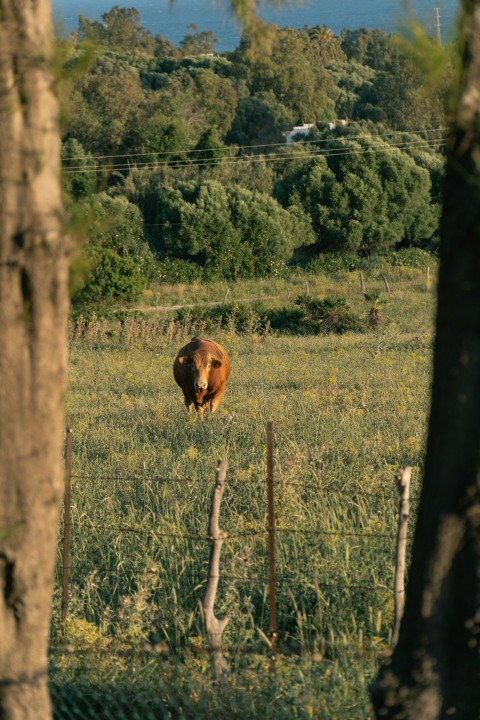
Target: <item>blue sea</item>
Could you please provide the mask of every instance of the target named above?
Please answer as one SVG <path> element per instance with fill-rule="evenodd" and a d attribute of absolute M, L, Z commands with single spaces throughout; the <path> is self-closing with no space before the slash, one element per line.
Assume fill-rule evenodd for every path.
<path fill-rule="evenodd" d="M 126 7 L 136 7 L 141 16 L 142 25 L 154 34 L 161 34 L 177 46 L 187 33 L 189 24 L 197 25 L 199 31 L 212 31 L 219 40 L 217 51 L 230 51 L 238 46 L 240 32 L 238 24 L 227 10 L 228 0 L 138 0 L 127 1 L 119 0 L 53 0 L 54 16 L 58 26 L 67 33 L 77 29 L 78 16 L 82 15 L 92 20 L 100 20 L 103 13 L 107 12 L 115 5 Z M 337 34 L 344 28 L 355 29 L 361 27 L 382 29 L 391 32 L 401 29 L 402 23 L 406 18 L 405 3 L 401 0 L 302 0 L 298 3 L 286 2 L 281 8 L 264 5 L 261 15 L 263 19 L 283 27 L 301 28 L 305 26 L 324 25 Z M 446 41 L 454 35 L 459 0 L 410 0 L 410 7 L 433 35 L 435 30 L 435 8 L 439 8 L 439 13 L 442 39 Z"/>

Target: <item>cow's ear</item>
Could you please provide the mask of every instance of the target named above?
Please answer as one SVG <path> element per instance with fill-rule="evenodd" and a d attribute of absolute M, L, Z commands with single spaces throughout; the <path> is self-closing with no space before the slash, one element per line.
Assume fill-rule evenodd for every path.
<path fill-rule="evenodd" d="M 190 361 L 189 360 L 188 356 L 180 356 L 178 359 L 179 363 L 182 364 L 186 364 Z"/>
<path fill-rule="evenodd" d="M 213 368 L 218 368 L 222 366 L 222 362 L 219 360 L 215 358 L 212 358 L 212 360 L 211 364 Z"/>

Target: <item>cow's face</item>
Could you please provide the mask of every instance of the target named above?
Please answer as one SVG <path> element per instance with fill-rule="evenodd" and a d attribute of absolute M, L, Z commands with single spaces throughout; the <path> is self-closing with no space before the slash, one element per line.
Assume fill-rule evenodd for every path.
<path fill-rule="evenodd" d="M 209 354 L 205 354 L 197 352 L 194 352 L 186 356 L 179 357 L 179 363 L 186 365 L 190 372 L 192 377 L 195 392 L 205 392 L 209 384 L 209 377 L 212 370 L 221 367 L 221 361 Z"/>

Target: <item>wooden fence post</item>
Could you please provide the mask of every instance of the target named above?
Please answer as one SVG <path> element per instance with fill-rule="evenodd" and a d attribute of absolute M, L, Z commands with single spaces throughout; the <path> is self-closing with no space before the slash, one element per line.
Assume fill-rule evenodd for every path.
<path fill-rule="evenodd" d="M 409 516 L 410 485 L 411 473 L 412 468 L 407 465 L 397 477 L 396 480 L 400 495 L 398 526 L 397 537 L 396 562 L 394 585 L 394 619 L 391 644 L 393 649 L 398 641 L 401 621 L 403 616 L 405 601 L 405 578 L 406 562 L 407 532 Z"/>
<path fill-rule="evenodd" d="M 228 674 L 228 664 L 222 652 L 221 645 L 223 632 L 229 621 L 228 617 L 217 619 L 214 613 L 214 607 L 220 574 L 220 556 L 223 543 L 226 535 L 219 527 L 220 508 L 225 486 L 226 473 L 228 465 L 226 461 L 218 461 L 209 520 L 209 537 L 212 543 L 209 564 L 207 585 L 202 607 L 204 619 L 212 653 L 214 675 L 217 680 L 224 681 Z"/>
<path fill-rule="evenodd" d="M 274 482 L 273 459 L 273 422 L 268 420 L 267 427 L 267 472 L 268 494 L 268 522 L 269 544 L 269 637 L 271 645 L 271 669 L 275 672 L 277 636 L 278 638 L 276 612 L 276 586 L 275 563 L 275 524 L 274 501 Z"/>
<path fill-rule="evenodd" d="M 359 271 L 360 286 L 362 294 L 365 294 L 366 290 L 363 272 L 361 271 Z"/>
<path fill-rule="evenodd" d="M 385 289 L 388 294 L 391 294 L 391 290 L 387 279 L 385 275 L 381 273 L 381 277 L 384 283 Z"/>
<path fill-rule="evenodd" d="M 65 625 L 68 612 L 69 592 L 69 585 L 71 554 L 71 491 L 72 469 L 72 432 L 70 428 L 66 428 L 66 451 L 65 474 L 64 507 L 64 527 L 63 550 L 63 574 L 61 615 L 62 633 L 65 634 Z"/>

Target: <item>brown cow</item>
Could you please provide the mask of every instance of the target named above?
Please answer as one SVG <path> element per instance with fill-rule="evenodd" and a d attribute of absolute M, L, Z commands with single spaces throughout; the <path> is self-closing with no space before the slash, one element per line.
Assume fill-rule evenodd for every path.
<path fill-rule="evenodd" d="M 211 414 L 216 411 L 225 392 L 226 384 L 230 371 L 230 361 L 227 351 L 220 345 L 212 340 L 204 340 L 193 337 L 191 341 L 180 350 L 174 362 L 173 371 L 175 380 L 182 390 L 188 412 L 192 411 L 193 405 L 202 421 L 205 408 L 209 403 Z"/>

